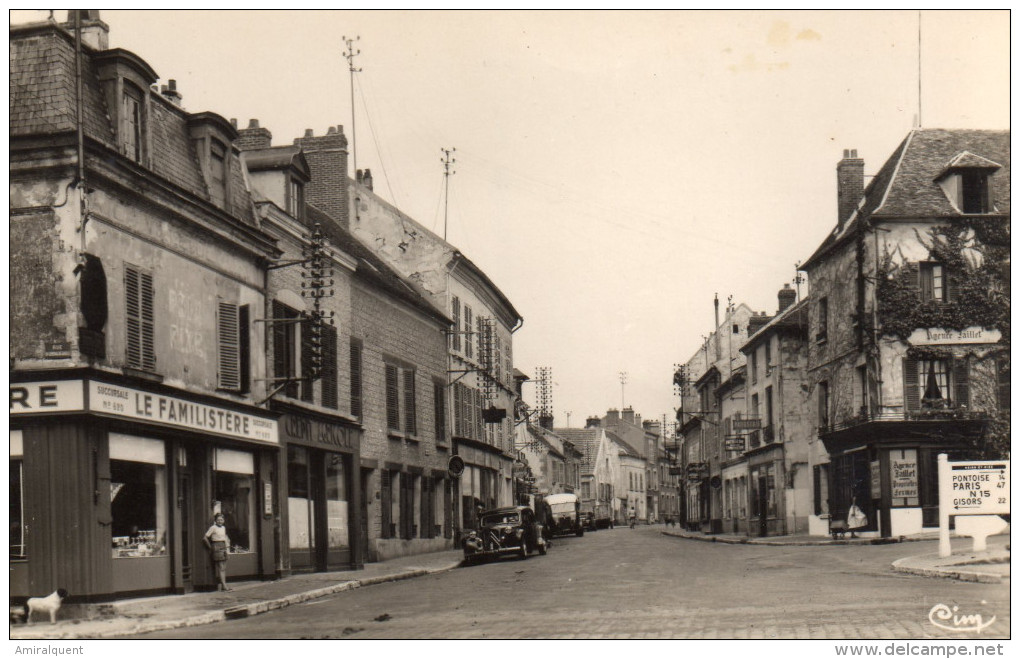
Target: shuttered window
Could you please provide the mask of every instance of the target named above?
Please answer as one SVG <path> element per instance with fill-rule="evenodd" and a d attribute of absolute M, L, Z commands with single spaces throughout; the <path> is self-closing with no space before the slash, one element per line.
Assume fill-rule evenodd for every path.
<path fill-rule="evenodd" d="M 969 363 L 967 357 L 953 359 L 952 381 L 953 380 L 952 398 L 951 403 L 953 407 L 957 408 L 970 406 L 969 393 Z"/>
<path fill-rule="evenodd" d="M 240 329 L 239 308 L 236 304 L 225 302 L 219 302 L 217 312 L 218 387 L 235 391 L 240 389 L 241 374 L 240 361 Z"/>
<path fill-rule="evenodd" d="M 286 383 L 283 389 L 285 395 L 294 398 L 298 397 L 299 387 L 296 380 L 297 374 L 297 322 L 289 322 L 297 317 L 297 311 L 275 300 L 272 305 L 274 322 L 272 323 L 274 362 L 274 388 Z"/>
<path fill-rule="evenodd" d="M 1010 373 L 1009 358 L 1004 356 L 996 358 L 997 390 L 997 400 L 999 411 L 1006 411 L 1010 410 Z"/>
<path fill-rule="evenodd" d="M 385 364 L 385 387 L 386 393 L 387 427 L 390 430 L 399 431 L 401 427 L 400 422 L 399 399 L 398 368 L 390 364 Z"/>
<path fill-rule="evenodd" d="M 471 307 L 467 305 L 464 305 L 464 325 L 467 332 L 464 336 L 465 353 L 465 357 L 469 359 L 473 359 L 473 336 L 471 333 L 473 314 Z"/>
<path fill-rule="evenodd" d="M 381 470 L 381 525 L 380 534 L 382 538 L 386 539 L 394 537 L 392 518 L 392 472 L 388 470 Z"/>
<path fill-rule="evenodd" d="M 421 484 L 420 507 L 419 517 L 420 521 L 419 534 L 419 538 L 433 538 L 431 512 L 432 508 L 431 489 L 431 480 L 427 475 L 420 478 Z"/>
<path fill-rule="evenodd" d="M 338 382 L 337 327 L 326 325 L 323 329 L 322 362 L 321 386 L 322 406 L 335 409 L 339 408 Z"/>
<path fill-rule="evenodd" d="M 350 407 L 351 415 L 360 419 L 363 413 L 362 374 L 362 345 L 359 339 L 352 339 L 350 345 L 350 366 L 351 394 Z"/>
<path fill-rule="evenodd" d="M 415 371 L 411 369 L 407 369 L 402 371 L 403 379 L 403 394 L 404 430 L 408 435 L 413 435 L 417 433 L 416 418 L 415 387 Z"/>
<path fill-rule="evenodd" d="M 127 363 L 130 367 L 154 372 L 156 364 L 154 349 L 154 309 L 153 302 L 154 292 L 152 275 L 131 266 L 125 266 L 125 287 Z"/>
<path fill-rule="evenodd" d="M 446 415 L 445 384 L 438 382 L 433 382 L 434 422 L 435 425 L 434 430 L 437 444 L 443 444 L 447 443 Z"/>
<path fill-rule="evenodd" d="M 969 361 L 965 358 L 938 360 L 919 360 L 911 358 L 904 358 L 904 405 L 908 412 L 925 409 L 958 408 L 970 405 Z"/>
<path fill-rule="evenodd" d="M 920 393 L 918 383 L 918 360 L 911 358 L 905 358 L 903 362 L 904 366 L 904 404 L 906 411 L 917 411 L 920 407 Z"/>
<path fill-rule="evenodd" d="M 312 376 L 315 371 L 315 367 L 313 355 L 314 349 L 312 342 L 311 321 L 307 319 L 305 322 L 298 324 L 301 342 L 301 381 L 300 385 L 301 395 L 301 400 L 308 402 L 313 402 L 313 380 Z"/>
<path fill-rule="evenodd" d="M 414 516 L 413 511 L 414 483 L 414 477 L 411 473 L 402 473 L 400 475 L 400 511 L 399 509 L 401 533 L 400 537 L 404 539 L 412 539 L 414 536 Z"/>
<path fill-rule="evenodd" d="M 461 347 L 461 341 L 459 333 L 461 329 L 460 310 L 460 301 L 458 297 L 454 296 L 451 304 L 452 308 L 453 332 L 451 335 L 451 340 L 452 350 L 456 351 L 460 351 Z"/>

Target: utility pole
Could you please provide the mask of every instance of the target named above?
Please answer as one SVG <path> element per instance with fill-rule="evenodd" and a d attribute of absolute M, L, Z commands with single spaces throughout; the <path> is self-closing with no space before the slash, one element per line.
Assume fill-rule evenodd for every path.
<path fill-rule="evenodd" d="M 625 404 L 625 386 L 627 379 L 627 372 L 619 372 L 619 377 L 621 385 L 621 414 Z"/>
<path fill-rule="evenodd" d="M 457 172 L 451 170 L 451 165 L 456 162 L 456 158 L 451 158 L 451 153 L 457 151 L 454 146 L 449 149 L 443 148 L 440 149 L 444 156 L 441 160 L 444 167 L 444 232 L 443 236 L 444 242 L 447 238 L 447 234 L 449 183 L 449 176 Z"/>
<path fill-rule="evenodd" d="M 800 303 L 800 285 L 804 280 L 801 274 L 800 266 L 801 262 L 797 261 L 795 264 L 795 274 L 794 281 L 796 286 L 797 296 L 797 302 Z"/>
<path fill-rule="evenodd" d="M 346 44 L 346 49 L 343 53 L 343 57 L 347 60 L 350 78 L 351 115 L 352 115 L 351 125 L 353 168 L 356 178 L 357 174 L 356 124 L 355 119 L 354 86 L 354 74 L 361 71 L 363 69 L 354 67 L 353 63 L 354 57 L 360 55 L 360 49 L 356 50 L 353 47 L 354 42 L 360 40 L 360 36 L 357 36 L 352 39 L 342 35 L 342 39 Z"/>
<path fill-rule="evenodd" d="M 566 419 L 566 427 L 569 428 L 570 426 L 570 421 L 571 411 L 565 411 Z"/>

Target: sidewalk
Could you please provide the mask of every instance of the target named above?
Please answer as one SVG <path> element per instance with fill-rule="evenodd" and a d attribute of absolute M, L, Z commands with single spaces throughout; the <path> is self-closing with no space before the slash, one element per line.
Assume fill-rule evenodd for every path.
<path fill-rule="evenodd" d="M 1008 533 L 989 537 L 987 541 L 988 550 L 981 552 L 971 552 L 972 539 L 964 537 L 952 537 L 952 555 L 941 559 L 936 552 L 904 557 L 893 562 L 892 567 L 895 571 L 929 577 L 950 578 L 965 581 L 985 583 L 1000 583 L 1010 578 L 1010 537 Z M 872 545 L 905 542 L 938 541 L 938 532 L 891 538 L 848 538 L 836 540 L 821 536 L 794 535 L 751 538 L 734 534 L 710 534 L 669 529 L 661 531 L 663 535 L 709 542 L 781 546 Z"/>
<path fill-rule="evenodd" d="M 230 582 L 230 592 L 207 592 L 124 600 L 94 606 L 96 617 L 88 619 L 60 620 L 53 626 L 41 616 L 30 625 L 21 624 L 10 626 L 10 638 L 22 640 L 85 639 L 113 638 L 182 627 L 201 625 L 258 614 L 355 588 L 443 572 L 458 567 L 463 553 L 458 549 L 393 559 L 385 562 L 367 564 L 363 570 L 300 574 L 273 581 Z"/>

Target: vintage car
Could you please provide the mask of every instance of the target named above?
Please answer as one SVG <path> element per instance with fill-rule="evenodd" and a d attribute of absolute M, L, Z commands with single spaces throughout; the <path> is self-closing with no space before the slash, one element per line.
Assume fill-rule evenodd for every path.
<path fill-rule="evenodd" d="M 529 554 L 537 550 L 542 555 L 546 554 L 547 544 L 542 532 L 542 527 L 537 521 L 533 510 L 525 506 L 517 506 L 493 509 L 480 513 L 478 528 L 467 532 L 462 541 L 465 562 L 470 563 L 487 558 L 511 554 L 526 560 Z"/>
<path fill-rule="evenodd" d="M 551 519 L 547 522 L 553 535 L 563 535 L 572 534 L 580 537 L 585 533 L 580 514 L 580 505 L 578 497 L 571 493 L 559 493 L 544 496 L 544 501 L 549 507 Z"/>
<path fill-rule="evenodd" d="M 586 531 L 596 531 L 597 529 L 595 512 L 593 503 L 589 502 L 581 503 L 580 510 L 581 526 Z"/>

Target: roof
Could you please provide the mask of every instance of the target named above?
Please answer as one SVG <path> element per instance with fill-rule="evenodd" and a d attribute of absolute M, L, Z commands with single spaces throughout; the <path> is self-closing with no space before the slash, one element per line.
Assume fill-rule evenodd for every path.
<path fill-rule="evenodd" d="M 321 231 L 333 244 L 358 260 L 357 274 L 375 283 L 388 292 L 445 324 L 450 325 L 454 322 L 413 287 L 398 273 L 352 235 L 330 216 L 311 204 L 306 204 L 306 211 L 303 223 L 310 229 L 318 222 Z"/>
<path fill-rule="evenodd" d="M 248 171 L 257 171 L 277 169 L 293 168 L 302 173 L 309 180 L 311 175 L 310 169 L 300 146 L 287 145 L 259 149 L 247 150 L 242 153 Z"/>
<path fill-rule="evenodd" d="M 607 430 L 606 434 L 610 441 L 616 444 L 619 450 L 619 455 L 638 458 L 643 457 L 625 442 L 621 437 L 612 432 Z"/>
<path fill-rule="evenodd" d="M 770 322 L 763 326 L 747 340 L 740 350 L 746 354 L 757 346 L 768 336 L 777 331 L 783 330 L 804 331 L 806 335 L 808 321 L 807 308 L 807 297 L 776 315 Z"/>
<path fill-rule="evenodd" d="M 531 425 L 527 425 L 527 431 L 531 436 L 540 441 L 548 448 L 549 452 L 562 459 L 564 459 L 563 453 L 556 448 L 545 436 L 545 432 L 541 429 Z"/>
<path fill-rule="evenodd" d="M 592 466 L 597 456 L 598 446 L 598 429 L 594 428 L 556 428 L 553 432 L 567 440 L 580 449 L 583 456 L 582 464 L 586 466 Z"/>
<path fill-rule="evenodd" d="M 74 37 L 65 29 L 52 21 L 10 27 L 9 108 L 9 133 L 12 143 L 18 138 L 50 137 L 60 134 L 72 135 L 76 130 L 76 75 Z M 212 203 L 189 130 L 189 120 L 214 121 L 230 128 L 228 122 L 214 113 L 190 114 L 147 87 L 148 98 L 148 157 L 144 169 L 193 195 Z M 110 117 L 116 113 L 111 112 L 99 81 L 97 61 L 118 58 L 130 59 L 150 77 L 157 75 L 140 57 L 122 48 L 98 51 L 83 43 L 82 48 L 83 112 L 83 133 L 87 144 L 98 143 L 113 152 L 120 152 Z M 244 182 L 239 159 L 230 158 L 230 214 L 250 226 L 256 225 L 251 202 Z"/>
<path fill-rule="evenodd" d="M 1010 215 L 1010 130 L 970 130 L 914 129 L 904 139 L 865 189 L 862 203 L 845 225 L 836 227 L 800 268 L 806 270 L 816 265 L 824 254 L 853 235 L 861 217 L 876 220 L 898 218 L 917 218 L 931 220 L 962 216 L 952 205 L 937 182 L 947 169 L 971 166 L 986 169 L 1000 165 L 990 180 L 989 191 L 997 214 Z"/>

